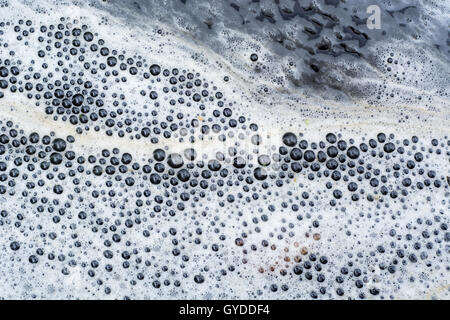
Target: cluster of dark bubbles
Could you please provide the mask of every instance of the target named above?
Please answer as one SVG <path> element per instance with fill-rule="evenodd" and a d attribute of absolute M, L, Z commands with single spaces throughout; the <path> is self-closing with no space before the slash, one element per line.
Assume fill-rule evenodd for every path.
<path fill-rule="evenodd" d="M 202 135 L 215 134 L 219 135 L 220 142 L 226 140 L 226 131 L 237 128 L 246 128 L 246 117 L 233 117 L 232 103 L 226 101 L 222 92 L 213 84 L 201 78 L 199 73 L 176 68 L 168 69 L 151 62 L 140 56 L 129 56 L 107 46 L 107 44 L 85 25 L 78 27 L 62 18 L 60 23 L 35 27 L 30 20 L 19 20 L 16 25 L 0 22 L 0 32 L 16 32 L 18 42 L 38 41 L 39 46 L 35 58 L 29 66 L 22 63 L 14 51 L 6 52 L 7 45 L 0 51 L 5 58 L 0 60 L 0 98 L 4 97 L 4 90 L 25 95 L 54 119 L 68 122 L 75 126 L 78 134 L 88 130 L 100 131 L 102 126 L 106 126 L 106 134 L 133 139 L 148 139 L 155 144 L 162 138 L 167 139 L 175 135 L 182 141 L 196 142 L 194 130 L 200 131 Z M 115 91 L 112 87 L 122 86 L 125 90 L 129 77 L 137 77 L 145 84 L 138 91 L 146 112 L 136 112 L 127 100 L 133 98 Z M 199 121 L 197 117 L 191 116 L 198 112 L 205 121 Z M 180 106 L 189 109 L 188 113 L 179 112 Z"/>
<path fill-rule="evenodd" d="M 279 147 L 278 153 L 271 155 L 259 155 L 258 160 L 259 166 L 254 169 L 254 177 L 258 180 L 275 179 L 277 186 L 282 186 L 284 177 L 302 173 L 310 180 L 320 179 L 324 180 L 326 188 L 332 192 L 334 198 L 329 202 L 332 207 L 339 201 L 347 191 L 339 189 L 344 185 L 347 190 L 352 193 L 351 200 L 356 201 L 363 197 L 370 201 L 374 201 L 374 196 L 387 196 L 393 199 L 400 197 L 405 197 L 412 191 L 427 188 L 441 188 L 447 185 L 446 177 L 422 164 L 431 152 L 439 155 L 448 156 L 448 141 L 439 143 L 438 139 L 432 139 L 431 146 L 428 150 L 418 144 L 419 138 L 414 136 L 410 139 L 396 140 L 393 134 L 380 133 L 375 137 L 357 145 L 353 139 L 347 141 L 340 138 L 333 133 L 328 133 L 323 141 L 310 143 L 292 132 L 288 132 L 283 135 L 282 139 L 283 145 Z M 268 174 L 266 168 L 273 162 L 280 163 L 280 172 Z M 389 166 L 384 165 L 387 161 Z"/>
<path fill-rule="evenodd" d="M 130 286 L 145 282 L 155 289 L 184 288 L 186 284 L 205 285 L 217 277 L 224 278 L 246 264 L 253 251 L 278 249 L 276 243 L 295 235 L 295 224 L 289 221 L 292 215 L 298 224 L 309 224 L 319 240 L 321 222 L 305 212 L 319 202 L 319 190 L 303 191 L 299 197 L 288 191 L 280 209 L 266 200 L 270 196 L 280 196 L 277 190 L 298 177 L 300 182 L 323 181 L 330 207 L 344 206 L 344 199 L 356 205 L 363 200 L 369 202 L 388 200 L 405 202 L 409 192 L 430 192 L 448 188 L 448 178 L 427 165 L 430 155 L 448 157 L 450 142 L 447 138 L 421 142 L 417 136 L 399 141 L 391 134 L 381 133 L 358 144 L 352 139 L 344 140 L 340 134 L 330 132 L 319 142 L 306 141 L 301 134 L 285 132 L 276 153 L 257 155 L 257 165 L 248 162 L 236 148 L 230 148 L 227 154 L 217 153 L 214 158 L 204 159 L 194 145 L 177 154 L 164 147 L 156 149 L 147 161 L 135 160 L 132 155 L 115 148 L 86 156 L 73 152 L 74 136 L 58 137 L 53 133 L 46 135 L 25 131 L 10 121 L 0 123 L 0 197 L 14 203 L 15 197 L 32 209 L 16 212 L 6 209 L 0 211 L 0 226 L 40 231 L 42 243 L 30 247 L 18 236 L 7 241 L 13 255 L 27 255 L 22 261 L 36 267 L 50 266 L 66 277 L 77 264 L 107 294 L 113 293 L 109 284 L 123 271 Z M 19 42 L 37 32 L 42 48 L 36 53 L 46 74 L 34 72 L 32 66 L 24 66 L 12 51 L 6 59 L 4 49 L 0 49 L 0 89 L 25 94 L 39 106 L 45 105 L 45 113 L 77 125 L 84 124 L 103 131 L 98 123 L 104 124 L 106 133 L 133 134 L 134 139 L 147 138 L 156 144 L 160 135 L 169 138 L 173 132 L 188 129 L 189 140 L 195 142 L 192 129 L 198 128 L 203 135 L 247 128 L 245 116 L 233 117 L 232 106 L 224 107 L 225 97 L 196 74 L 177 69 L 167 70 L 140 57 L 128 58 L 109 47 L 85 26 L 79 28 L 62 24 L 41 26 L 35 30 L 31 21 L 20 21 L 15 25 L 0 24 L 0 28 L 9 27 L 15 31 Z M 310 298 L 352 295 L 345 291 L 351 281 L 358 290 L 358 298 L 380 295 L 383 289 L 368 285 L 368 266 L 360 262 L 364 255 L 345 261 L 328 262 L 335 257 L 302 249 L 302 257 L 289 260 L 289 267 L 278 270 L 282 284 L 273 283 L 267 286 L 267 292 L 290 291 L 294 286 L 284 279 L 294 279 L 317 285 L 317 289 L 310 292 Z M 442 245 L 450 240 L 446 220 L 437 215 L 408 228 L 422 231 L 419 237 L 394 227 L 389 235 L 394 239 L 406 239 L 409 243 L 398 241 L 389 249 L 380 244 L 375 251 L 364 254 L 384 261 L 379 268 L 394 276 L 399 266 L 423 261 L 428 266 L 431 253 L 440 257 Z M 111 106 L 105 104 L 109 81 L 120 83 L 135 75 L 150 83 L 169 83 L 161 91 L 151 90 L 140 93 L 154 103 L 150 114 L 133 113 L 128 107 L 126 95 L 111 93 L 115 100 Z M 178 103 L 195 106 L 206 113 L 206 105 L 217 104 L 206 124 L 181 113 L 169 115 L 163 123 L 156 120 L 163 94 L 183 91 L 181 100 L 168 100 L 174 113 Z M 227 237 L 228 225 L 234 223 L 225 214 L 209 212 L 202 204 L 212 201 L 223 208 L 255 202 L 260 209 L 250 222 L 244 221 L 243 212 L 235 213 L 240 224 L 237 237 Z M 240 264 L 213 268 L 197 261 L 187 248 L 191 244 L 206 251 L 210 259 L 226 254 L 224 248 L 238 248 L 246 256 Z M 287 216 L 277 234 L 265 236 L 259 245 L 251 243 L 250 235 L 262 232 L 258 224 L 268 223 L 278 209 Z M 170 239 L 172 252 L 166 256 L 147 246 L 148 238 Z M 88 233 L 102 245 L 88 254 L 86 248 L 94 245 L 83 240 Z M 257 123 L 247 127 L 253 133 L 252 144 L 261 144 Z M 100 205 L 111 209 L 112 215 L 106 219 L 97 212 Z M 167 230 L 158 230 L 159 221 L 168 221 L 173 225 Z M 76 261 L 73 250 L 88 256 L 88 261 Z M 66 246 L 57 240 L 64 239 L 70 229 Z M 140 120 L 154 117 L 140 127 Z M 251 61 L 257 61 L 257 56 L 251 55 Z M 78 65 L 82 71 L 75 73 Z"/>
<path fill-rule="evenodd" d="M 13 196 L 20 190 L 20 196 L 35 207 L 37 212 L 53 215 L 50 222 L 64 226 L 71 207 L 70 202 L 62 203 L 64 198 L 72 200 L 83 194 L 81 187 L 83 181 L 95 201 L 108 202 L 118 198 L 125 198 L 129 192 L 133 192 L 137 199 L 134 205 L 134 214 L 128 215 L 122 213 L 116 221 L 106 221 L 85 209 L 76 213 L 77 225 L 87 227 L 95 234 L 109 235 L 97 257 L 91 257 L 90 264 L 84 263 L 88 276 L 95 278 L 102 266 L 107 273 L 115 271 L 112 261 L 119 259 L 122 268 L 128 270 L 132 267 L 131 257 L 138 254 L 142 248 L 133 247 L 125 231 L 149 223 L 140 213 L 151 212 L 150 217 L 155 217 L 155 213 L 167 211 L 169 217 L 178 217 L 186 209 L 188 203 L 202 201 L 206 196 L 206 189 L 215 192 L 220 204 L 244 201 L 241 197 L 227 191 L 245 181 L 242 191 L 258 190 L 252 187 L 259 182 L 264 189 L 270 190 L 280 185 L 278 178 L 272 183 L 252 179 L 252 170 L 244 171 L 248 163 L 235 161 L 230 164 L 214 159 L 208 161 L 198 160 L 196 149 L 188 148 L 182 154 L 170 153 L 162 149 L 155 149 L 151 158 L 146 163 L 139 163 L 128 153 L 121 153 L 119 149 L 101 150 L 101 157 L 77 155 L 71 148 L 76 139 L 70 135 L 64 139 L 50 135 L 41 136 L 35 132 L 27 134 L 8 120 L 0 129 L 0 194 Z M 377 159 L 395 160 L 394 153 L 409 155 L 413 160 L 405 160 L 398 170 L 396 161 L 392 161 L 392 172 L 403 172 L 402 186 L 414 188 L 404 179 L 411 179 L 414 174 L 421 179 L 423 186 L 429 189 L 444 187 L 434 181 L 441 181 L 434 171 L 421 169 L 420 165 L 426 158 L 420 150 L 418 137 L 403 140 L 401 144 L 394 143 L 394 137 L 381 133 L 375 138 L 356 147 L 351 140 L 346 142 L 333 133 L 326 134 L 325 140 L 316 144 L 301 140 L 301 136 L 289 132 L 283 135 L 279 153 L 259 159 L 260 164 L 267 166 L 274 159 L 282 163 L 280 174 L 287 172 L 294 174 L 298 171 L 292 169 L 292 164 L 298 162 L 303 170 L 310 170 L 316 177 L 324 179 L 326 184 L 343 185 L 331 174 L 326 174 L 326 162 L 346 156 L 346 161 L 339 161 L 341 166 L 344 162 L 348 168 L 336 168 L 342 175 L 342 179 L 350 190 L 351 186 L 344 176 L 356 177 L 349 171 L 353 170 L 364 179 L 371 181 L 365 174 L 371 172 L 382 181 L 383 172 L 370 164 L 368 160 Z M 382 270 L 395 274 L 398 263 L 416 263 L 419 259 L 426 260 L 428 256 L 427 252 L 413 252 L 423 247 L 431 251 L 435 242 L 448 242 L 450 238 L 446 223 L 437 215 L 433 221 L 426 220 L 423 224 L 431 226 L 434 222 L 441 232 L 425 230 L 421 233 L 426 242 L 412 242 L 409 251 L 402 242 L 396 244 L 396 257 L 392 257 L 390 263 L 382 265 Z M 330 288 L 324 284 L 332 276 L 323 269 L 330 258 L 319 253 L 305 253 L 304 259 L 297 259 L 291 269 L 281 269 L 280 277 L 295 276 L 308 282 L 315 281 L 318 287 L 309 294 L 313 299 L 330 292 Z M 364 298 L 367 294 L 378 295 L 381 289 L 368 286 L 362 275 L 368 271 L 350 260 L 335 279 L 337 296 L 344 295 L 343 283 L 350 272 L 352 276 L 350 282 L 356 277 L 355 286 L 360 289 L 359 298 Z M 190 253 L 183 250 L 183 241 L 189 240 L 200 246 L 203 231 L 200 226 L 188 235 L 174 226 L 167 231 L 172 238 L 172 255 L 185 263 L 191 261 Z M 44 245 L 29 255 L 27 261 L 34 266 L 45 261 L 67 263 L 63 250 L 59 253 L 47 252 Z M 20 213 L 13 217 L 15 213 L 2 210 L 0 224 L 4 225 L 4 220 L 10 218 L 15 219 L 14 226 L 19 229 L 27 220 L 26 214 Z M 188 276 L 173 280 L 152 280 L 152 286 L 158 288 L 165 286 L 181 287 Z M 227 238 L 220 230 L 222 224 L 217 224 L 218 242 L 208 245 L 212 253 L 220 253 Z M 442 148 L 448 151 L 449 140 L 445 144 L 433 138 L 428 153 L 442 154 Z M 151 273 L 139 272 L 131 283 L 157 277 L 160 272 Z M 238 247 L 246 247 L 247 234 L 243 232 L 233 243 Z M 9 245 L 12 251 L 27 250 L 19 241 L 12 240 Z M 197 285 L 205 282 L 204 274 L 194 274 L 192 279 Z M 96 176 L 107 176 L 103 186 L 95 185 Z M 125 242 L 128 248 L 116 255 L 114 248 Z M 274 249 L 275 245 L 264 239 L 259 247 Z M 227 270 L 219 270 L 222 276 L 237 269 L 231 264 Z M 163 196 L 150 185 L 164 185 Z M 143 228 L 142 237 L 147 238 L 152 236 L 149 228 Z M 53 241 L 61 235 L 53 231 L 47 235 Z M 63 275 L 69 275 L 71 270 L 64 266 L 61 270 Z M 378 245 L 376 254 L 380 255 L 387 250 Z M 256 191 L 249 200 L 257 201 L 260 196 Z M 270 292 L 279 291 L 277 284 L 271 284 Z M 289 291 L 289 285 L 285 283 L 280 286 L 282 291 Z M 73 243 L 76 248 L 82 248 L 82 242 L 77 240 Z M 52 200 L 45 190 L 51 190 L 56 197 Z M 262 214 L 261 221 L 267 222 L 270 216 Z M 314 219 L 312 227 L 318 230 L 319 222 Z M 304 191 L 302 199 L 314 198 Z M 315 163 L 325 168 L 317 170 L 312 169 Z M 248 250 L 257 251 L 258 245 L 251 245 Z M 144 262 L 150 270 L 153 263 L 149 260 Z M 298 212 L 300 207 L 292 205 L 292 212 Z M 397 231 L 392 228 L 391 237 L 398 236 Z M 17 189 L 20 179 L 25 183 L 23 187 Z M 149 180 L 150 184 L 143 185 L 138 182 Z M 90 209 L 96 208 L 94 202 L 89 204 Z M 181 232 L 184 240 L 175 236 Z M 413 240 L 411 235 L 405 235 L 406 239 Z M 123 183 L 120 187 L 112 181 Z M 274 210 L 269 205 L 267 213 Z M 70 260 L 71 265 L 76 264 L 76 260 Z M 144 248 L 144 252 L 150 252 L 150 248 Z M 112 290 L 107 286 L 106 293 Z M 304 219 L 299 215 L 298 220 Z"/>

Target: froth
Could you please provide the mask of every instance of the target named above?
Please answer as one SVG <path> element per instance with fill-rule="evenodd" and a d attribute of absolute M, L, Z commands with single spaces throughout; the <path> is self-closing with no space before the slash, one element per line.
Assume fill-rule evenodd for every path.
<path fill-rule="evenodd" d="M 324 58 L 331 71 L 319 79 L 305 76 L 305 70 L 285 71 L 292 58 L 279 53 L 264 36 L 224 26 L 221 35 L 213 42 L 185 16 L 174 21 L 139 19 L 147 9 L 123 7 L 121 16 L 113 2 L 94 5 L 58 4 L 48 1 L 37 4 L 10 3 L 0 12 L 0 194 L 1 272 L 6 283 L 0 288 L 0 298 L 123 298 L 144 299 L 167 298 L 264 298 L 285 299 L 448 298 L 448 216 L 449 180 L 448 99 L 445 86 L 446 74 L 434 76 L 437 69 L 448 68 L 440 54 L 424 61 L 411 54 L 408 42 L 392 56 L 392 44 L 381 41 L 360 50 L 366 60 Z M 419 84 L 416 76 L 429 70 L 425 77 L 432 80 Z M 432 51 L 425 41 L 423 56 Z M 220 53 L 210 43 L 222 43 Z M 326 6 L 315 13 L 325 15 Z"/>

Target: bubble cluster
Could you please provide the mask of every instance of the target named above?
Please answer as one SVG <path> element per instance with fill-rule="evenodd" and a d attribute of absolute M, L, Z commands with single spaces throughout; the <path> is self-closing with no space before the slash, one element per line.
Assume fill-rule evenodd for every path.
<path fill-rule="evenodd" d="M 448 296 L 448 261 L 450 234 L 448 230 L 450 140 L 445 134 L 428 137 L 417 126 L 413 135 L 384 130 L 354 133 L 350 130 L 330 128 L 313 135 L 282 126 L 280 135 L 269 133 L 260 116 L 251 114 L 227 88 L 239 79 L 225 73 L 220 84 L 214 76 L 186 66 L 172 66 L 126 49 L 112 47 L 97 28 L 74 18 L 62 17 L 53 22 L 36 22 L 31 18 L 0 22 L 0 106 L 6 111 L 0 118 L 0 244 L 0 274 L 8 281 L 0 292 L 1 298 L 181 298 L 388 299 L 423 296 Z M 285 8 L 278 12 L 287 20 L 300 16 L 312 20 L 307 9 L 296 7 L 295 15 Z M 262 59 L 253 51 L 244 58 L 255 65 Z M 365 42 L 363 34 L 349 27 L 356 40 Z M 261 12 L 261 21 L 274 19 L 271 15 Z M 14 107 L 27 112 L 13 115 Z M 315 8 L 315 13 L 336 20 Z M 88 137 L 101 137 L 92 143 Z"/>

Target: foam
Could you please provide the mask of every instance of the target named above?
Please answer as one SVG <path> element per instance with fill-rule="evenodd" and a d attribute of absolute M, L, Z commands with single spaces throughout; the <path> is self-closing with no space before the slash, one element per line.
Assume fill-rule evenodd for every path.
<path fill-rule="evenodd" d="M 136 190 L 151 189 L 152 196 L 161 195 L 165 200 L 178 199 L 179 193 L 167 196 L 168 188 L 152 185 L 134 169 L 124 174 L 137 180 L 132 188 L 105 176 L 95 177 L 91 186 L 85 186 L 90 176 L 79 174 L 81 190 L 73 199 L 53 194 L 48 184 L 37 195 L 72 203 L 65 229 L 53 224 L 51 214 L 36 214 L 35 206 L 25 202 L 19 191 L 26 190 L 25 181 L 17 182 L 15 196 L 1 195 L 2 206 L 12 215 L 23 211 L 28 219 L 22 228 L 13 228 L 11 217 L 1 229 L 2 264 L 0 270 L 6 280 L 0 291 L 0 296 L 7 298 L 121 298 L 125 296 L 138 299 L 169 298 L 173 299 L 248 298 L 294 299 L 307 298 L 321 286 L 328 288 L 322 299 L 337 298 L 335 278 L 349 259 L 364 269 L 366 298 L 377 298 L 367 293 L 367 288 L 382 289 L 381 298 L 448 298 L 448 245 L 438 242 L 428 258 L 416 264 L 398 265 L 398 270 L 393 276 L 378 266 L 382 262 L 390 264 L 396 249 L 390 249 L 392 227 L 404 236 L 410 232 L 420 238 L 420 231 L 411 231 L 406 227 L 419 217 L 432 219 L 435 215 L 448 224 L 448 186 L 409 193 L 402 201 L 392 199 L 352 202 L 344 184 L 336 183 L 345 194 L 337 207 L 330 206 L 331 194 L 324 186 L 326 178 L 309 180 L 305 169 L 280 187 L 273 185 L 266 191 L 258 184 L 253 185 L 260 198 L 251 202 L 228 203 L 218 198 L 214 190 L 205 190 L 205 197 L 198 202 L 188 201 L 184 211 L 177 211 L 174 218 L 168 217 L 168 207 L 157 213 L 152 209 L 142 210 L 140 217 L 148 220 L 125 230 L 127 239 L 142 252 L 145 246 L 152 251 L 142 255 L 153 264 L 147 269 L 121 268 L 120 252 L 131 249 L 122 242 L 112 249 L 115 258 L 102 263 L 95 278 L 90 278 L 82 264 L 90 264 L 92 259 L 101 260 L 106 236 L 89 232 L 91 225 L 77 222 L 77 213 L 82 210 L 112 222 L 125 212 L 132 211 L 137 199 Z M 438 82 L 445 91 L 445 74 L 423 85 L 415 83 L 426 68 L 432 70 L 426 77 L 428 81 L 440 69 L 448 67 L 439 56 L 431 69 L 399 44 L 381 42 L 382 61 L 388 57 L 389 48 L 395 46 L 419 68 L 403 83 L 388 79 L 379 62 L 369 66 L 348 59 L 337 62 L 334 66 L 365 72 L 368 76 L 363 79 L 356 77 L 348 79 L 342 71 L 340 81 L 370 89 L 385 85 L 388 91 L 396 92 L 396 98 L 383 99 L 378 105 L 369 104 L 367 96 L 373 97 L 373 93 L 326 100 L 310 88 L 299 89 L 283 81 L 281 85 L 273 82 L 273 73 L 281 75 L 282 63 L 275 61 L 276 53 L 262 38 L 254 37 L 240 30 L 227 29 L 227 37 L 216 39 L 231 46 L 227 38 L 238 38 L 241 44 L 223 52 L 216 52 L 208 42 L 193 37 L 192 33 L 169 21 L 153 21 L 124 7 L 122 16 L 107 13 L 115 8 L 113 4 L 98 4 L 99 8 L 77 3 L 55 4 L 51 1 L 27 4 L 18 1 L 1 10 L 0 20 L 32 19 L 34 26 L 59 22 L 55 16 L 88 25 L 110 49 L 125 50 L 126 56 L 143 57 L 148 65 L 156 63 L 168 69 L 177 68 L 200 74 L 200 78 L 223 93 L 225 108 L 230 102 L 233 115 L 245 115 L 248 124 L 257 123 L 263 143 L 256 147 L 251 142 L 252 133 L 247 129 L 238 129 L 222 144 L 215 133 L 191 143 L 176 134 L 155 144 L 142 140 L 106 135 L 104 124 L 98 132 L 90 129 L 78 134 L 75 126 L 44 114 L 42 105 L 36 106 L 24 96 L 6 91 L 1 101 L 3 126 L 9 119 L 27 134 L 35 131 L 41 135 L 53 133 L 55 137 L 75 136 L 75 141 L 69 147 L 79 155 L 101 155 L 101 150 L 119 148 L 121 154 L 128 152 L 140 163 L 146 163 L 156 149 L 165 149 L 167 154 L 193 147 L 207 159 L 214 158 L 218 150 L 224 153 L 238 141 L 243 157 L 257 149 L 261 153 L 276 153 L 285 132 L 290 131 L 311 142 L 324 141 L 328 132 L 340 133 L 343 140 L 354 139 L 356 146 L 382 132 L 395 134 L 394 141 L 417 135 L 427 148 L 432 138 L 439 138 L 444 154 L 426 153 L 426 170 L 435 170 L 439 177 L 448 177 L 448 95 L 437 96 L 434 87 Z M 112 103 L 111 91 L 124 94 L 126 102 L 137 112 L 148 112 L 153 108 L 148 99 L 139 96 L 139 90 L 161 89 L 163 84 L 127 75 L 127 83 L 108 83 L 110 90 L 105 100 L 107 109 Z M 322 271 L 313 273 L 314 280 L 300 279 L 292 273 L 293 261 L 301 248 L 329 259 Z M 48 234 L 52 229 L 59 234 L 56 241 L 45 244 L 45 252 L 65 253 L 66 262 L 45 262 L 45 254 L 37 265 L 28 264 L 28 253 L 42 245 L 36 228 L 39 223 Z M 10 46 L 0 50 L 2 60 L 9 49 L 17 52 L 11 60 L 21 59 L 24 66 L 36 58 L 37 42 L 30 40 L 27 48 L 13 39 L 14 32 L 0 36 Z M 187 238 L 179 247 L 190 256 L 189 262 L 183 263 L 171 253 L 173 246 L 167 233 L 170 228 L 177 228 L 177 238 Z M 174 115 L 179 111 L 206 124 L 211 116 L 211 105 L 202 111 L 177 104 Z M 103 188 L 108 181 L 112 181 L 112 189 L 123 196 L 114 200 L 92 197 L 91 190 Z M 158 281 L 183 279 L 181 287 L 153 287 L 152 283 L 157 279 L 152 267 L 165 275 Z M 355 279 L 350 276 L 343 286 L 346 297 L 358 298 L 360 291 L 353 284 Z M 383 169 L 391 166 L 392 161 L 365 155 L 364 159 Z M 201 240 L 208 248 L 194 244 L 190 236 L 199 226 L 203 229 Z M 12 255 L 8 246 L 14 238 L 28 251 Z M 305 206 L 294 213 L 290 206 L 301 201 L 303 192 L 310 193 Z M 167 100 L 162 100 L 157 119 L 162 121 L 169 113 Z M 233 243 L 244 232 L 249 233 L 244 242 L 248 255 Z M 242 193 L 242 186 L 224 186 L 225 195 Z M 260 244 L 262 240 L 269 240 L 269 248 L 252 251 L 247 245 Z M 259 57 L 257 64 L 266 71 L 258 72 L 249 57 L 255 50 Z M 82 249 L 73 249 L 72 233 L 77 233 L 82 242 Z M 220 242 L 214 229 L 221 221 L 225 224 L 219 233 L 225 235 L 226 241 Z M 391 251 L 383 256 L 369 254 L 380 245 Z M 394 191 L 406 174 L 401 173 L 400 178 L 388 181 Z M 129 284 L 141 271 L 146 278 L 135 285 Z M 221 277 L 219 270 L 231 265 L 236 269 Z M 196 284 L 192 278 L 199 273 L 205 277 L 205 283 Z M 326 274 L 326 281 L 319 285 L 315 279 L 319 273 Z M 85 75 L 101 89 L 100 77 Z M 432 99 L 426 103 L 407 99 L 412 96 Z M 211 252 L 210 244 L 219 243 L 220 253 Z M 106 263 L 112 264 L 113 272 L 108 274 L 103 268 Z M 142 232 L 149 227 L 150 237 L 142 238 Z M 412 157 L 395 154 L 390 160 Z M 276 283 L 279 289 L 274 293 L 268 288 Z M 260 221 L 263 213 L 270 217 L 268 222 Z M 159 271 L 163 265 L 168 265 L 169 272 Z M 62 275 L 61 268 L 68 268 L 69 275 Z M 282 268 L 290 272 L 285 276 L 279 275 Z M 248 163 L 257 165 L 255 154 Z M 66 266 L 69 260 L 76 261 L 76 266 Z M 368 187 L 368 181 L 362 181 L 359 187 Z M 283 284 L 290 286 L 288 292 L 281 289 Z M 320 228 L 313 227 L 313 221 L 319 221 Z M 426 267 L 425 260 L 433 262 L 432 267 Z M 110 294 L 104 291 L 105 285 L 112 290 Z M 44 12 L 36 13 L 35 7 L 42 8 Z M 257 224 L 250 221 L 255 217 L 260 220 Z M 320 240 L 314 240 L 315 233 L 320 234 Z M 104 285 L 95 284 L 100 277 Z M 406 244 L 403 237 L 398 246 Z M 290 263 L 282 260 L 290 256 Z M 29 38 L 37 37 L 39 30 Z M 193 135 L 199 137 L 198 128 Z M 275 211 L 267 210 L 271 204 Z M 356 258 L 361 251 L 364 257 Z M 178 94 L 167 94 L 171 98 Z"/>

